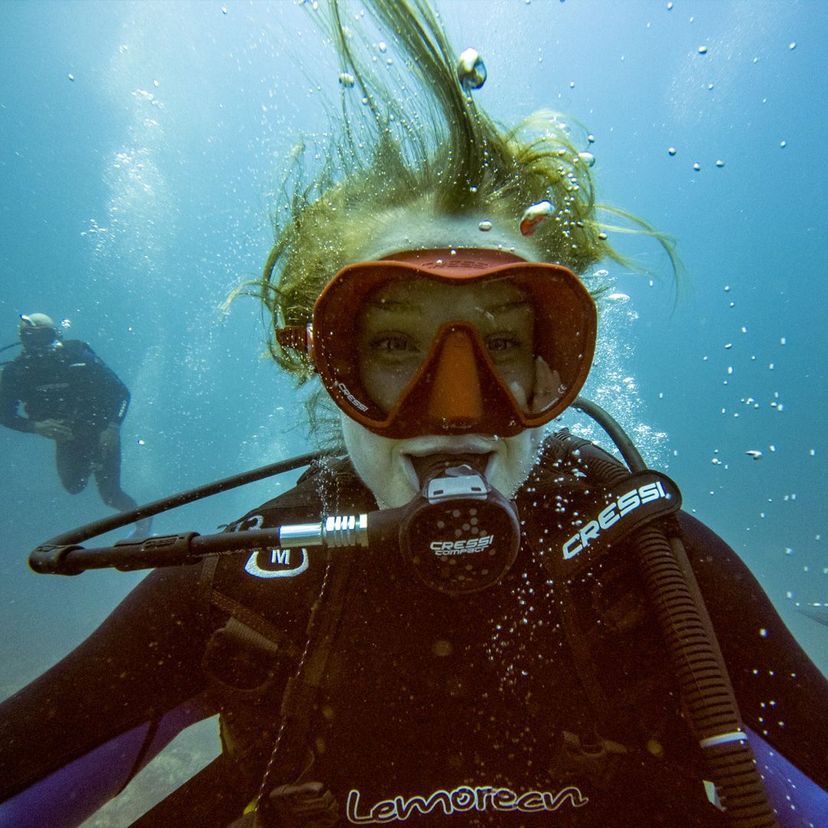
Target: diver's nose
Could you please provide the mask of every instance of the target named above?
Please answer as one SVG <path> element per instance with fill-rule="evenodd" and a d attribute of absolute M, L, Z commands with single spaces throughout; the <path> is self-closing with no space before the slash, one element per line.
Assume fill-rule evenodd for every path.
<path fill-rule="evenodd" d="M 427 404 L 427 414 L 429 421 L 444 428 L 449 427 L 471 428 L 482 420 L 483 412 L 483 401 L 476 358 L 470 332 L 460 329 L 452 329 L 445 335 L 437 360 Z"/>

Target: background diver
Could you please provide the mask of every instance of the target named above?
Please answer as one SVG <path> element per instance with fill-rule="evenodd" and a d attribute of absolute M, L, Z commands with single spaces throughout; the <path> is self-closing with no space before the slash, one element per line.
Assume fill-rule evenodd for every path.
<path fill-rule="evenodd" d="M 3 367 L 0 377 L 0 425 L 22 432 L 33 433 L 54 441 L 57 472 L 63 488 L 72 495 L 81 492 L 93 474 L 103 502 L 116 510 L 129 511 L 137 507 L 135 500 L 121 489 L 121 427 L 129 406 L 130 393 L 118 376 L 98 357 L 87 343 L 80 340 L 63 340 L 59 326 L 44 312 L 21 315 L 18 330 L 23 352 Z M 151 519 L 142 519 L 134 530 L 136 535 L 149 534 Z"/>

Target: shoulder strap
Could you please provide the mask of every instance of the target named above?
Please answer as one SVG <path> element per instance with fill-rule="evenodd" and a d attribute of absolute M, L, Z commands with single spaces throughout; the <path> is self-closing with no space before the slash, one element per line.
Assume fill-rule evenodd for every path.
<path fill-rule="evenodd" d="M 644 682 L 622 700 L 606 682 L 607 668 L 604 656 L 598 657 L 588 631 L 603 635 L 627 635 L 613 629 L 612 619 L 622 627 L 630 626 L 630 635 L 641 621 L 639 603 L 626 593 L 618 596 L 618 608 L 604 604 L 608 594 L 612 596 L 630 578 L 621 574 L 636 566 L 627 544 L 636 529 L 650 522 L 671 515 L 680 508 L 681 496 L 672 480 L 656 472 L 631 473 L 626 466 L 594 443 L 575 437 L 566 428 L 545 439 L 540 464 L 529 483 L 534 508 L 527 510 L 526 542 L 532 547 L 557 585 L 561 624 L 583 691 L 591 707 L 597 732 L 614 720 L 619 709 L 629 709 L 649 682 Z M 618 666 L 609 664 L 610 673 Z"/>
<path fill-rule="evenodd" d="M 600 557 L 608 553 L 612 547 L 646 524 L 677 512 L 681 505 L 681 494 L 675 483 L 662 473 L 649 470 L 630 474 L 608 488 L 595 489 L 595 502 L 586 514 L 572 515 L 561 531 L 552 534 L 549 540 L 554 557 L 547 562 L 558 576 L 569 578 L 589 567 Z"/>
<path fill-rule="evenodd" d="M 675 483 L 664 474 L 650 470 L 632 473 L 619 461 L 595 444 L 572 436 L 566 428 L 548 437 L 544 444 L 539 469 L 530 482 L 533 499 L 541 494 L 553 509 L 532 510 L 544 524 L 535 530 L 542 533 L 545 565 L 553 576 L 567 580 L 577 576 L 638 529 L 655 520 L 674 514 L 681 508 L 681 494 Z M 557 498 L 560 508 L 553 508 Z"/>
<path fill-rule="evenodd" d="M 255 808 L 264 814 L 271 808 L 270 794 L 276 786 L 299 782 L 312 763 L 307 761 L 311 730 L 318 697 L 341 618 L 354 556 L 338 554 L 335 558 L 329 551 L 322 589 L 313 607 L 308 625 L 308 635 L 306 645 L 296 672 L 287 683 L 281 705 L 281 726 L 260 786 Z"/>
<path fill-rule="evenodd" d="M 326 458 L 311 464 L 292 489 L 263 504 L 227 526 L 228 532 L 267 528 L 319 519 L 324 514 L 355 510 L 366 511 L 376 508 L 367 489 L 359 483 L 348 461 Z M 244 623 L 264 635 L 269 635 L 268 628 L 282 628 L 279 619 L 275 624 L 268 618 L 271 609 L 275 609 L 269 593 L 253 586 L 251 577 L 244 572 L 244 560 L 236 556 L 217 556 L 202 566 L 200 584 L 206 601 L 226 613 L 231 613 Z M 280 577 L 297 569 L 295 559 L 304 557 L 297 550 L 284 550 L 286 560 L 274 563 L 272 569 Z M 306 598 L 308 581 L 304 581 L 301 600 L 304 610 L 308 610 L 316 590 L 312 585 L 310 597 Z M 322 566 L 312 568 L 318 581 L 322 578 Z"/>
<path fill-rule="evenodd" d="M 212 605 L 231 617 L 220 633 L 223 638 L 260 653 L 266 659 L 277 651 L 291 656 L 297 667 L 285 687 L 280 706 L 281 724 L 260 788 L 258 802 L 274 787 L 297 779 L 305 764 L 315 709 L 343 609 L 353 557 L 339 552 L 334 558 L 329 551 L 326 558 L 318 594 L 309 610 L 304 647 L 297 647 L 284 631 L 267 617 L 267 606 L 261 602 L 250 602 L 255 590 L 233 588 L 239 581 L 239 565 L 231 572 L 232 563 L 218 558 L 203 566 L 201 584 Z M 302 475 L 294 488 L 253 511 L 231 526 L 235 529 L 267 527 L 302 521 L 320 515 L 324 498 L 332 508 L 341 508 L 339 488 L 326 498 L 325 479 L 348 476 L 348 467 L 340 462 L 331 470 L 329 461 L 325 464 L 314 464 Z M 347 486 L 343 497 L 365 499 L 358 487 Z"/>

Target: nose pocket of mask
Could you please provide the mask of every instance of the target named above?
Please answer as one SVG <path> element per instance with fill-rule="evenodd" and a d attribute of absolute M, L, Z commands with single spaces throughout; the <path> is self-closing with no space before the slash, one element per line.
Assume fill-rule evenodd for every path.
<path fill-rule="evenodd" d="M 514 412 L 516 403 L 488 356 L 479 335 L 469 323 L 452 321 L 441 328 L 436 337 L 434 346 L 388 416 L 400 433 L 422 433 L 423 423 L 430 432 L 444 434 L 463 434 L 471 431 L 493 433 L 502 426 L 507 430 L 500 433 L 515 433 L 521 429 L 516 414 L 506 421 L 509 412 Z"/>
<path fill-rule="evenodd" d="M 429 419 L 436 424 L 450 422 L 456 426 L 466 426 L 471 428 L 481 420 L 483 413 L 483 403 L 473 344 L 468 333 L 460 329 L 452 329 L 446 334 L 435 360 L 427 407 Z"/>

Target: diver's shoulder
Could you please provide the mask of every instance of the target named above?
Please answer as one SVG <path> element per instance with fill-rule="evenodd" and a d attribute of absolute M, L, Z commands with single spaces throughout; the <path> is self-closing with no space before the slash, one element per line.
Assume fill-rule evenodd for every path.
<path fill-rule="evenodd" d="M 98 359 L 94 351 L 88 343 L 82 340 L 76 339 L 70 339 L 61 341 L 57 354 L 65 362 L 93 362 Z"/>
<path fill-rule="evenodd" d="M 327 555 L 319 549 L 273 547 L 253 550 L 242 554 L 221 556 L 209 578 L 209 590 L 231 598 L 235 605 L 243 606 L 267 617 L 284 615 L 309 606 L 317 597 L 326 567 Z M 323 515 L 365 505 L 365 488 L 356 484 L 350 464 L 342 460 L 323 459 L 315 462 L 300 476 L 294 487 L 256 507 L 226 526 L 228 533 L 271 529 L 293 524 L 320 522 Z"/>
<path fill-rule="evenodd" d="M 770 612 L 770 603 L 767 595 L 756 577 L 742 557 L 719 535 L 697 517 L 682 511 L 677 516 L 683 544 L 690 565 L 709 610 L 714 616 L 720 611 L 728 616 L 731 624 L 743 621 L 748 617 L 748 607 L 762 606 Z"/>
<path fill-rule="evenodd" d="M 677 514 L 678 522 L 687 551 L 691 562 L 700 561 L 716 564 L 726 564 L 732 561 L 737 561 L 741 562 L 739 556 L 723 538 L 709 526 L 697 517 L 683 510 Z"/>
<path fill-rule="evenodd" d="M 23 376 L 26 372 L 26 364 L 24 360 L 24 354 L 20 353 L 14 358 L 5 362 L 0 365 L 0 377 L 5 381 L 7 385 L 16 379 Z"/>
<path fill-rule="evenodd" d="M 91 347 L 86 341 L 78 339 L 66 339 L 61 342 L 61 349 L 68 351 L 86 351 L 94 353 L 93 349 Z"/>
<path fill-rule="evenodd" d="M 377 508 L 372 496 L 358 477 L 347 459 L 335 457 L 322 457 L 313 461 L 292 487 L 246 513 L 243 517 L 227 525 L 227 531 L 242 531 L 260 528 L 270 528 L 296 522 L 319 521 L 322 514 L 332 514 L 357 511 L 369 511 Z"/>

